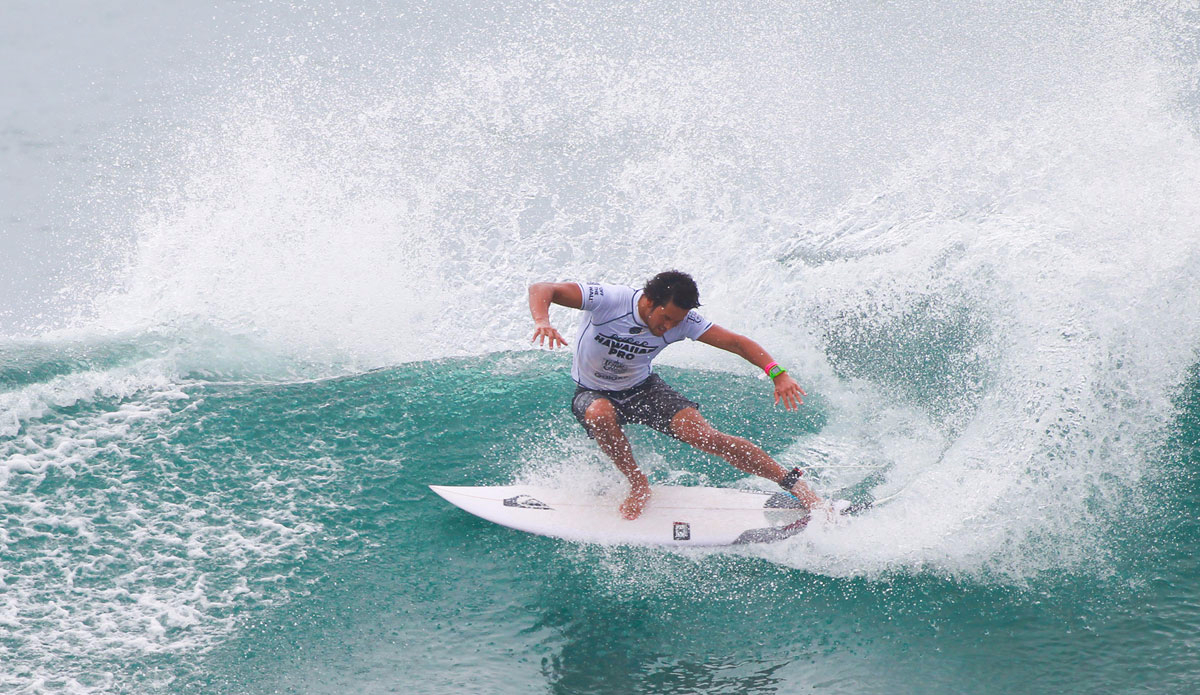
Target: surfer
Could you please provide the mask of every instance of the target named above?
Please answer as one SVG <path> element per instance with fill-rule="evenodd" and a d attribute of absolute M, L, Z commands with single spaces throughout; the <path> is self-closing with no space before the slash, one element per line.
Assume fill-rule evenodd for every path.
<path fill-rule="evenodd" d="M 773 380 L 776 405 L 782 403 L 789 410 L 798 409 L 805 394 L 796 381 L 756 342 L 706 320 L 694 310 L 700 305 L 696 283 L 687 273 L 668 270 L 653 277 L 641 289 L 600 283 L 542 282 L 529 286 L 529 305 L 535 325 L 533 341 L 553 349 L 568 344 L 548 320 L 551 303 L 584 311 L 580 335 L 574 350 L 572 376 L 578 386 L 571 405 L 574 415 L 631 483 L 630 493 L 619 509 L 626 519 L 637 519 L 652 494 L 647 477 L 639 470 L 621 425 L 632 422 L 645 425 L 723 459 L 743 471 L 772 480 L 810 509 L 822 500 L 802 481 L 799 467 L 788 472 L 759 447 L 745 439 L 715 430 L 699 412 L 699 405 L 675 391 L 651 369 L 651 362 L 667 345 L 688 338 L 732 352 L 762 369 Z"/>

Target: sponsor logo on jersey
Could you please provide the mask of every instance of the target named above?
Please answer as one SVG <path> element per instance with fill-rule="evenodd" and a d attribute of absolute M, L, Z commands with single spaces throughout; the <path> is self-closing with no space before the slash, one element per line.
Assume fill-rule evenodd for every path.
<path fill-rule="evenodd" d="M 618 336 L 597 334 L 593 339 L 598 343 L 609 348 L 608 355 L 627 360 L 633 360 L 636 356 L 654 353 L 658 350 L 660 346 L 652 346 L 647 343 Z"/>

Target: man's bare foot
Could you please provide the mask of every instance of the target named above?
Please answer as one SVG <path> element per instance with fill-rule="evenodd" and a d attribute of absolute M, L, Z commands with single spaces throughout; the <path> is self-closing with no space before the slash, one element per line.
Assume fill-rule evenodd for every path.
<path fill-rule="evenodd" d="M 806 485 L 804 481 L 798 481 L 788 492 L 795 497 L 808 509 L 813 509 L 822 503 L 822 499 Z"/>
<path fill-rule="evenodd" d="M 639 486 L 632 489 L 628 497 L 620 506 L 620 511 L 623 517 L 628 520 L 635 520 L 640 516 L 650 498 L 651 492 L 648 485 L 644 487 Z"/>

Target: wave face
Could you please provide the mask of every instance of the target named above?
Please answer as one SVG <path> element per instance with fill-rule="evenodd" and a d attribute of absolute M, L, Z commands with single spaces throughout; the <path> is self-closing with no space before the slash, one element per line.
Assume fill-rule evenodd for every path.
<path fill-rule="evenodd" d="M 518 691 L 785 692 L 798 682 L 846 684 L 922 682 L 922 692 L 963 692 L 984 672 L 998 692 L 1031 687 L 985 654 L 1028 659 L 1049 691 L 1189 690 L 1197 678 L 1180 646 L 1152 635 L 1186 635 L 1197 626 L 1194 561 L 1200 325 L 1200 169 L 1195 10 L 1113 2 L 1054 8 L 1016 3 L 850 6 L 774 3 L 739 8 L 699 5 L 680 15 L 621 4 L 431 8 L 255 7 L 240 9 L 214 67 L 198 68 L 182 106 L 108 144 L 142 165 L 141 183 L 78 205 L 85 248 L 54 316 L 24 320 L 21 333 L 0 339 L 1 661 L 0 688 L 24 692 L 378 691 L 412 680 L 446 693 L 499 673 Z M 718 426 L 758 441 L 785 465 L 806 465 L 821 491 L 898 495 L 896 501 L 845 527 L 817 528 L 785 543 L 731 555 L 582 548 L 512 534 L 446 510 L 424 485 L 543 481 L 591 490 L 621 482 L 570 417 L 567 356 L 530 350 L 526 286 L 532 281 L 581 279 L 635 284 L 668 267 L 696 276 L 706 317 L 763 343 L 812 394 L 798 416 L 771 410 L 769 389 L 744 362 L 702 345 L 673 346 L 662 368 Z M 655 482 L 758 485 L 669 441 L 633 432 L 635 452 Z M 1113 649 L 1161 671 L 1072 670 Z M 556 308 L 551 318 L 573 340 L 575 312 Z M 773 635 L 755 649 L 723 635 L 761 634 Z"/>

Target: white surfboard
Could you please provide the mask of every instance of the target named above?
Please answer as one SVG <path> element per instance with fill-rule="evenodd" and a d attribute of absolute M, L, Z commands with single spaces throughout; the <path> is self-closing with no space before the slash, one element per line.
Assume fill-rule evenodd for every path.
<path fill-rule="evenodd" d="M 683 546 L 724 546 L 778 541 L 799 533 L 807 524 L 809 516 L 794 497 L 784 493 L 704 487 L 652 486 L 652 496 L 641 516 L 635 520 L 625 520 L 617 510 L 626 492 L 619 490 L 600 496 L 585 496 L 576 492 L 536 486 L 513 485 L 476 487 L 429 486 L 435 493 L 467 512 L 501 525 L 530 533 L 575 541 L 605 544 Z"/>

